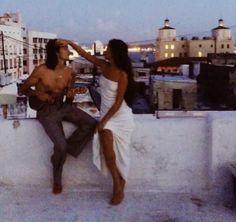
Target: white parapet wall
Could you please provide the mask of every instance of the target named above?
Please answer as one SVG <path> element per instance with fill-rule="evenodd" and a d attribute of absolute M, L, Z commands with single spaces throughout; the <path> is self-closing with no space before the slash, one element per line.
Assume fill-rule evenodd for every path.
<path fill-rule="evenodd" d="M 231 189 L 231 176 L 228 167 L 230 163 L 236 161 L 236 112 L 196 112 L 186 117 L 165 116 L 162 112 L 162 116 L 159 120 L 152 115 L 135 115 L 135 122 L 136 126 L 132 136 L 131 153 L 131 165 L 130 174 L 128 182 L 128 188 L 142 191 L 147 190 L 175 192 L 195 192 L 208 191 L 217 189 L 223 192 L 228 188 Z M 47 187 L 51 186 L 52 176 L 50 159 L 53 149 L 53 145 L 37 120 L 32 119 L 30 120 L 20 120 L 20 126 L 16 128 L 13 127 L 13 120 L 0 120 L 0 183 L 10 185 L 34 185 Z M 97 188 L 101 188 L 111 183 L 111 179 L 104 178 L 92 163 L 92 151 L 90 142 L 80 156 L 76 159 L 68 155 L 63 172 L 63 183 L 65 187 L 69 188 L 81 185 Z M 75 129 L 73 125 L 68 123 L 64 123 L 64 129 L 67 136 Z"/>

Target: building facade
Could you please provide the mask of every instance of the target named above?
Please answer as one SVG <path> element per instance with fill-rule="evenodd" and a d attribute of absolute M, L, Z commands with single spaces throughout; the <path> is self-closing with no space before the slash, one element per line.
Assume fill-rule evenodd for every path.
<path fill-rule="evenodd" d="M 231 33 L 231 29 L 225 26 L 223 21 L 221 18 L 218 22 L 218 26 L 211 30 L 212 35 L 209 37 L 203 37 L 201 38 L 196 36 L 189 39 L 183 37 L 177 38 L 176 29 L 170 26 L 168 18 L 164 22 L 164 27 L 160 28 L 159 31 L 157 40 L 156 45 L 156 59 L 157 61 L 173 57 L 207 57 L 208 53 L 234 53 L 234 40 Z"/>
<path fill-rule="evenodd" d="M 53 33 L 40 32 L 36 31 L 26 31 L 24 34 L 24 40 L 26 44 L 24 44 L 24 62 L 23 60 L 24 66 L 24 74 L 31 74 L 34 68 L 39 65 L 45 62 L 46 56 L 46 45 L 49 40 L 57 38 L 57 35 Z"/>
<path fill-rule="evenodd" d="M 153 105 L 153 109 L 158 110 L 193 110 L 197 108 L 197 81 L 179 76 L 172 77 L 174 76 L 152 76 L 150 86 L 150 100 Z"/>
<path fill-rule="evenodd" d="M 5 75 L 7 73 L 11 74 L 12 75 L 12 79 L 15 80 L 19 78 L 23 73 L 23 44 L 22 31 L 24 28 L 23 26 L 21 17 L 19 13 L 6 13 L 1 16 L 0 17 L 0 40 L 1 38 L 0 47 L 0 72 Z"/>

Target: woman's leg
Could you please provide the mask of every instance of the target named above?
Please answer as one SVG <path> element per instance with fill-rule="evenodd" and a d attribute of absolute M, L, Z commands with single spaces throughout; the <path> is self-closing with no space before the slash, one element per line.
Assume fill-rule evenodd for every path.
<path fill-rule="evenodd" d="M 122 177 L 121 177 L 116 164 L 116 158 L 115 153 L 113 147 L 113 136 L 111 131 L 106 129 L 100 132 L 100 140 L 104 155 L 107 167 L 111 173 L 113 181 L 113 196 L 111 200 L 110 204 L 115 205 L 119 204 L 123 199 L 124 198 L 124 194 L 123 190 L 124 186 L 124 181 Z"/>

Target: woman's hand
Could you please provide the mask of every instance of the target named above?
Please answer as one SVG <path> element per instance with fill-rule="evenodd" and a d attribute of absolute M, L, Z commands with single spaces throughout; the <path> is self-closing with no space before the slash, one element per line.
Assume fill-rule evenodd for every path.
<path fill-rule="evenodd" d="M 106 122 L 104 121 L 102 121 L 98 123 L 96 127 L 96 132 L 100 133 L 104 128 L 106 124 Z"/>

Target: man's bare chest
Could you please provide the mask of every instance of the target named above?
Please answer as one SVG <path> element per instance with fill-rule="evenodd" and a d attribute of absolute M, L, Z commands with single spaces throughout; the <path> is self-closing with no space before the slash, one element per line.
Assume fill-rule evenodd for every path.
<path fill-rule="evenodd" d="M 68 84 L 68 77 L 64 74 L 63 74 L 57 73 L 59 74 L 54 74 L 46 76 L 43 77 L 39 83 L 38 86 L 39 87 L 44 91 L 58 92 L 63 91 Z"/>

